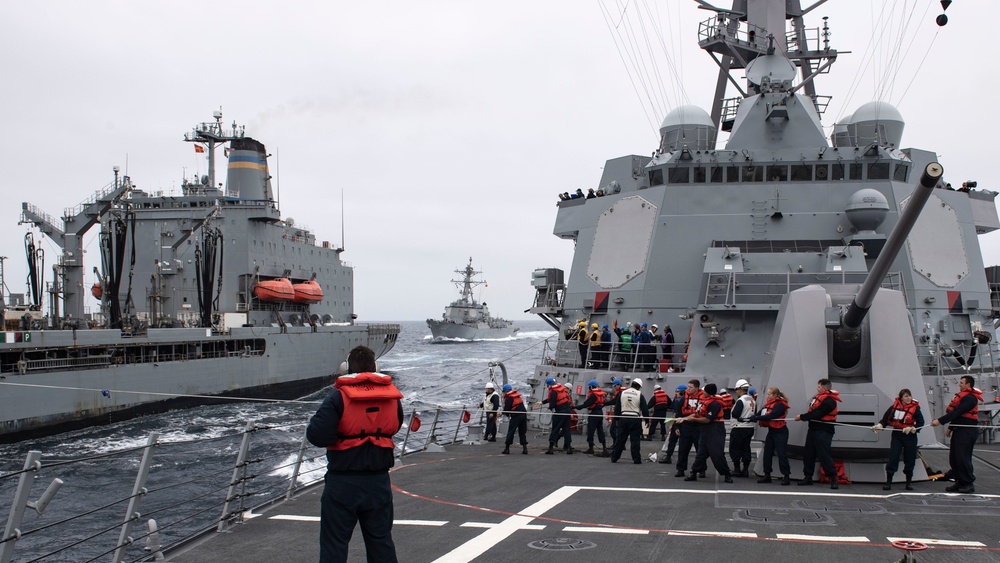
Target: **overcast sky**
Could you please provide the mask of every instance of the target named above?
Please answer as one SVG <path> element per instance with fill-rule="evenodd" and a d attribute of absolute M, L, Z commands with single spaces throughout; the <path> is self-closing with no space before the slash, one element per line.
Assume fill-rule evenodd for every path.
<path fill-rule="evenodd" d="M 536 1 L 198 2 L 3 2 L 0 6 L 0 116 L 0 160 L 5 203 L 0 209 L 0 253 L 8 257 L 6 283 L 12 292 L 25 292 L 24 226 L 17 226 L 21 201 L 29 201 L 57 217 L 113 180 L 112 166 L 120 165 L 141 189 L 179 192 L 182 177 L 206 173 L 206 162 L 181 136 L 222 106 L 224 124 L 240 123 L 273 154 L 270 171 L 279 181 L 282 214 L 312 228 L 319 240 L 341 240 L 341 191 L 345 200 L 346 260 L 355 266 L 355 309 L 362 321 L 436 318 L 458 293 L 450 281 L 471 256 L 490 284 L 480 296 L 496 315 L 523 320 L 533 297 L 529 274 L 540 266 L 569 269 L 574 244 L 552 236 L 558 192 L 598 186 L 604 160 L 629 154 L 650 154 L 656 147 L 662 113 L 683 100 L 710 109 L 717 67 L 697 46 L 697 23 L 712 15 L 686 0 L 633 4 L 576 0 Z M 994 191 L 995 156 L 989 152 L 997 77 L 986 57 L 994 48 L 982 22 L 993 2 L 958 0 L 947 10 L 952 22 L 940 29 L 933 20 L 941 10 L 938 0 L 887 2 L 835 0 L 815 10 L 805 25 L 819 28 L 823 14 L 830 17 L 832 47 L 847 52 L 818 83 L 818 92 L 835 96 L 823 121 L 828 128 L 841 115 L 880 96 L 896 105 L 907 122 L 902 145 L 936 150 L 951 182 L 974 179 Z M 605 16 L 608 12 L 620 33 L 630 30 L 641 45 L 640 18 L 669 46 L 669 61 L 662 48 L 650 49 L 667 99 L 652 103 L 628 71 Z M 987 264 L 1000 262 L 1000 234 L 981 237 Z M 46 280 L 60 251 L 46 238 Z M 86 249 L 87 270 L 101 262 L 94 242 Z"/>

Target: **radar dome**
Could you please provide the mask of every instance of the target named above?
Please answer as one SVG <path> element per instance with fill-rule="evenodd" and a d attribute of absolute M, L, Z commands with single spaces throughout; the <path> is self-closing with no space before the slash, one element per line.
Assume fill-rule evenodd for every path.
<path fill-rule="evenodd" d="M 859 107 L 848 121 L 848 128 L 857 145 L 861 147 L 876 143 L 883 146 L 899 147 L 905 123 L 899 111 L 888 102 L 874 101 L 865 104 Z"/>
<path fill-rule="evenodd" d="M 660 128 L 661 138 L 660 152 L 672 152 L 686 147 L 692 150 L 711 150 L 715 148 L 717 133 L 717 129 L 708 113 L 701 108 L 693 105 L 685 105 L 673 109 L 666 115 Z"/>
<path fill-rule="evenodd" d="M 847 218 L 859 232 L 872 232 L 882 224 L 889 210 L 888 202 L 884 195 L 875 189 L 866 188 L 857 191 L 851 197 L 845 211 Z"/>

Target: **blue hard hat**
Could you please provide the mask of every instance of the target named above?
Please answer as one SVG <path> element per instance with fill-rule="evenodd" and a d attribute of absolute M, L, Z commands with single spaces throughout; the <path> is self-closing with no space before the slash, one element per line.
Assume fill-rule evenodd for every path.
<path fill-rule="evenodd" d="M 607 324 L 604 324 L 602 327 L 602 329 L 607 329 L 609 328 Z"/>
<path fill-rule="evenodd" d="M 750 387 L 748 391 L 749 394 L 751 395 L 755 395 L 756 393 L 756 389 L 752 387 Z"/>
<path fill-rule="evenodd" d="M 683 384 L 681 384 L 677 386 L 676 391 L 681 392 L 686 391 L 687 389 L 687 385 Z"/>
<path fill-rule="evenodd" d="M 643 322 L 640 325 L 641 328 L 645 328 L 647 327 L 647 323 Z"/>
<path fill-rule="evenodd" d="M 613 384 L 616 385 L 620 385 L 622 384 L 622 380 L 620 378 L 616 378 L 613 380 Z"/>
<path fill-rule="evenodd" d="M 555 384 L 556 382 L 556 380 L 555 379 L 550 377 L 546 381 L 546 385 L 550 386 Z"/>
<path fill-rule="evenodd" d="M 506 392 L 512 391 L 513 387 L 509 384 L 504 384 L 502 388 L 503 391 Z"/>
<path fill-rule="evenodd" d="M 588 382 L 588 386 L 591 387 L 597 387 L 599 386 L 597 381 L 592 379 Z"/>

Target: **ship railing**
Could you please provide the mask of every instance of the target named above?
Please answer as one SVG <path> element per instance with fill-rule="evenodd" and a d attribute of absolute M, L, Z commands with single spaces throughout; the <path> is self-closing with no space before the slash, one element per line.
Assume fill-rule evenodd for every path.
<path fill-rule="evenodd" d="M 542 365 L 614 372 L 640 373 L 645 372 L 670 372 L 683 370 L 684 361 L 684 351 L 688 344 L 684 341 L 675 341 L 668 350 L 666 345 L 660 342 L 651 343 L 641 350 L 638 343 L 632 342 L 628 350 L 622 349 L 622 344 L 614 334 L 611 342 L 596 347 L 587 345 L 585 355 L 581 356 L 579 343 L 575 340 L 559 340 L 551 349 L 547 341 L 542 352 Z"/>
<path fill-rule="evenodd" d="M 107 197 L 112 192 L 118 188 L 113 181 L 96 191 L 80 203 L 73 207 L 64 208 L 63 218 L 70 219 L 79 215 L 86 208 Z"/>
<path fill-rule="evenodd" d="M 30 372 L 37 371 L 67 369 L 108 366 L 112 361 L 111 355 L 97 355 L 84 357 L 49 359 L 26 359 L 18 360 L 16 366 L 18 373 L 24 374 Z"/>
<path fill-rule="evenodd" d="M 415 453 L 426 451 L 441 451 L 442 446 L 461 442 L 469 439 L 476 440 L 481 439 L 485 413 L 480 409 L 474 414 L 464 405 L 460 408 L 448 408 L 437 406 L 422 410 L 412 409 L 401 431 L 402 441 L 397 443 L 396 454 L 400 458 Z M 431 422 L 425 426 L 425 420 L 429 418 Z"/>
<path fill-rule="evenodd" d="M 0 463 L 0 498 L 13 498 L 4 534 L 0 541 L 0 561 L 8 561 L 20 554 L 19 560 L 46 561 L 136 561 L 159 560 L 204 536 L 227 530 L 251 512 L 291 497 L 321 482 L 326 468 L 325 450 L 312 447 L 304 440 L 304 423 L 267 427 L 250 421 L 243 430 L 216 437 L 187 440 L 162 440 L 154 431 L 141 445 L 69 460 L 63 452 L 28 451 L 22 467 L 7 458 Z M 33 485 L 51 482 L 47 489 L 32 491 Z M 308 419 L 308 412 L 303 411 L 302 421 Z"/>
<path fill-rule="evenodd" d="M 38 207 L 28 202 L 22 202 L 22 212 L 20 220 L 21 223 L 29 222 L 33 223 L 37 220 L 28 217 L 28 214 L 32 215 L 49 226 L 59 229 L 61 225 L 63 225 L 62 221 L 56 219 Z"/>
<path fill-rule="evenodd" d="M 758 51 L 763 55 L 768 46 L 767 30 L 759 26 L 745 23 L 736 18 L 729 17 L 725 14 L 719 14 L 699 23 L 698 34 L 698 40 L 701 45 L 714 40 L 732 43 Z"/>
<path fill-rule="evenodd" d="M 809 285 L 838 284 L 859 284 L 863 282 L 867 274 L 862 272 L 816 273 L 800 273 L 796 272 L 776 273 L 754 273 L 714 272 L 706 275 L 703 308 L 764 306 L 768 308 L 777 308 L 785 294 Z M 882 287 L 889 289 L 903 290 L 902 277 L 901 272 L 890 272 L 883 281 Z"/>

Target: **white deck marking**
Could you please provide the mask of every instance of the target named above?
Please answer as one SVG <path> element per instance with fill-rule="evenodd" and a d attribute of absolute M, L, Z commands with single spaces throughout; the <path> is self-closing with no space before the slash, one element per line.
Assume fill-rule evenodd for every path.
<path fill-rule="evenodd" d="M 404 525 L 423 526 L 427 526 L 438 527 L 446 525 L 448 521 L 415 520 L 404 520 L 394 520 L 394 525 Z"/>
<path fill-rule="evenodd" d="M 638 488 L 595 486 L 580 486 L 579 490 L 585 490 L 613 492 L 666 493 L 672 493 L 698 495 L 737 495 L 744 496 L 748 495 L 765 496 L 824 497 L 874 499 L 884 500 L 892 496 L 901 497 L 926 497 L 938 495 L 938 492 L 916 493 L 896 493 L 892 495 L 878 494 L 867 494 L 844 492 L 844 488 L 850 485 L 844 485 L 839 491 L 823 492 L 812 492 L 796 490 L 774 491 L 752 491 L 737 489 L 700 490 L 663 488 Z M 985 498 L 996 498 L 1000 499 L 1000 495 L 990 494 L 978 494 L 974 496 Z"/>
<path fill-rule="evenodd" d="M 511 516 L 461 545 L 450 552 L 437 559 L 433 563 L 467 563 L 484 554 L 496 545 L 533 520 L 567 499 L 580 490 L 580 487 L 563 486 L 534 504 L 520 511 L 518 515 Z"/>
<path fill-rule="evenodd" d="M 985 547 L 984 543 L 973 541 L 962 541 L 952 540 L 932 539 L 905 537 L 887 537 L 888 542 L 899 541 L 911 541 L 923 543 L 927 545 L 953 546 L 972 547 Z"/>
<path fill-rule="evenodd" d="M 501 523 L 472 522 L 465 522 L 459 526 L 461 527 L 476 528 L 492 528 L 500 525 Z M 547 527 L 544 525 L 539 525 L 529 524 L 529 525 L 520 526 L 522 530 L 543 530 Z"/>
<path fill-rule="evenodd" d="M 825 536 L 815 535 L 793 534 L 776 534 L 777 539 L 803 540 L 837 542 L 870 542 L 870 539 L 864 536 Z"/>
<path fill-rule="evenodd" d="M 709 537 L 745 538 L 756 538 L 758 537 L 756 533 L 725 532 L 703 531 L 692 531 L 672 530 L 666 533 L 672 536 L 686 536 Z"/>
<path fill-rule="evenodd" d="M 594 527 L 590 526 L 565 526 L 562 531 L 573 532 L 590 532 L 597 533 L 620 534 L 649 535 L 649 530 L 622 528 Z"/>
<path fill-rule="evenodd" d="M 300 521 L 305 522 L 319 522 L 321 517 L 315 516 L 285 515 L 280 514 L 270 517 L 267 519 L 274 520 Z"/>

